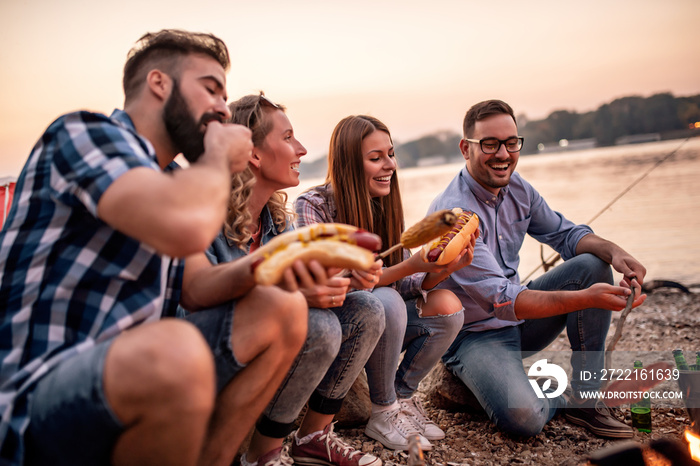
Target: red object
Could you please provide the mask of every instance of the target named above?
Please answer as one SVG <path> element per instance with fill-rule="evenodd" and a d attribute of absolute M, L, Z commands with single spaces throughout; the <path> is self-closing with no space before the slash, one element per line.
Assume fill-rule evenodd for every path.
<path fill-rule="evenodd" d="M 0 186 L 0 209 L 1 215 L 0 228 L 3 226 L 9 212 L 10 207 L 13 199 L 16 182 L 12 181 L 4 181 Z"/>

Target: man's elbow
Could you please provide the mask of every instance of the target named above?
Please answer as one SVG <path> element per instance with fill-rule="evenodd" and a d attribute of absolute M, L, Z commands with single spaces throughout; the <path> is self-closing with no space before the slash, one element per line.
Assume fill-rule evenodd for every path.
<path fill-rule="evenodd" d="M 163 254 L 172 257 L 183 258 L 190 255 L 203 252 L 210 246 L 215 238 L 215 234 L 198 229 L 189 228 L 180 231 L 179 235 L 173 235 L 169 238 L 164 238 L 160 246 L 156 246 L 156 249 Z"/>

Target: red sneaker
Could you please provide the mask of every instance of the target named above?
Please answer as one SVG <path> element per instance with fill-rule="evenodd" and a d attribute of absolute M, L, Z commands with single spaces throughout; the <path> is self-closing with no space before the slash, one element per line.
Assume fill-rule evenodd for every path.
<path fill-rule="evenodd" d="M 334 423 L 331 423 L 320 433 L 311 438 L 311 440 L 304 444 L 298 445 L 296 439 L 296 434 L 292 440 L 291 456 L 296 465 L 319 466 L 317 465 L 336 466 L 381 466 L 382 462 L 379 458 L 355 449 L 341 440 L 333 430 Z"/>

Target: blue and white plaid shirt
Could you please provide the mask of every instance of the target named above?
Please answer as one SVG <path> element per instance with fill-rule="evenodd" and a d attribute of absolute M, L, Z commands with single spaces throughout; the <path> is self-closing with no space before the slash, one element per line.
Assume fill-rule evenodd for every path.
<path fill-rule="evenodd" d="M 160 171 L 152 144 L 137 134 L 129 115 L 116 109 L 111 117 L 87 112 L 78 112 L 64 115 L 51 124 L 33 150 L 18 180 L 12 208 L 0 237 L 0 462 L 21 463 L 23 455 L 23 435 L 28 423 L 28 409 L 34 384 L 57 364 L 100 342 L 114 337 L 128 328 L 174 314 L 180 295 L 183 262 L 160 255 L 156 250 L 113 229 L 97 217 L 97 204 L 102 194 L 119 176 L 136 167 L 147 167 Z"/>

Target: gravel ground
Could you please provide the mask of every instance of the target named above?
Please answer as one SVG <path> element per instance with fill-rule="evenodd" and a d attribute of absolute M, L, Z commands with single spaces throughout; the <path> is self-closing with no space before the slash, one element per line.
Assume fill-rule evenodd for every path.
<path fill-rule="evenodd" d="M 447 433 L 443 441 L 435 441 L 433 450 L 425 453 L 425 462 L 429 465 L 491 465 L 514 464 L 551 465 L 586 465 L 590 453 L 614 445 L 619 441 L 597 438 L 585 429 L 569 423 L 561 416 L 555 417 L 537 437 L 525 439 L 511 437 L 496 430 L 483 412 L 440 409 L 426 392 L 420 391 L 427 413 Z M 657 351 L 670 354 L 673 349 L 683 348 L 689 361 L 700 348 L 700 295 L 694 287 L 689 294 L 661 289 L 651 293 L 644 304 L 630 313 L 624 325 L 624 332 L 615 349 L 622 352 Z M 653 440 L 665 438 L 681 439 L 684 431 L 690 424 L 686 410 L 680 405 L 676 407 L 654 408 L 652 415 L 652 433 L 635 432 L 633 440 L 646 445 Z M 364 435 L 362 428 L 337 429 L 342 438 L 356 447 L 379 456 L 387 466 L 407 464 L 407 453 L 388 450 Z M 628 405 L 611 410 L 617 417 L 631 425 Z M 568 346 L 565 335 L 561 335 L 547 350 L 566 350 Z M 615 315 L 608 338 L 613 336 L 620 315 Z M 675 385 L 668 388 L 677 390 Z"/>

